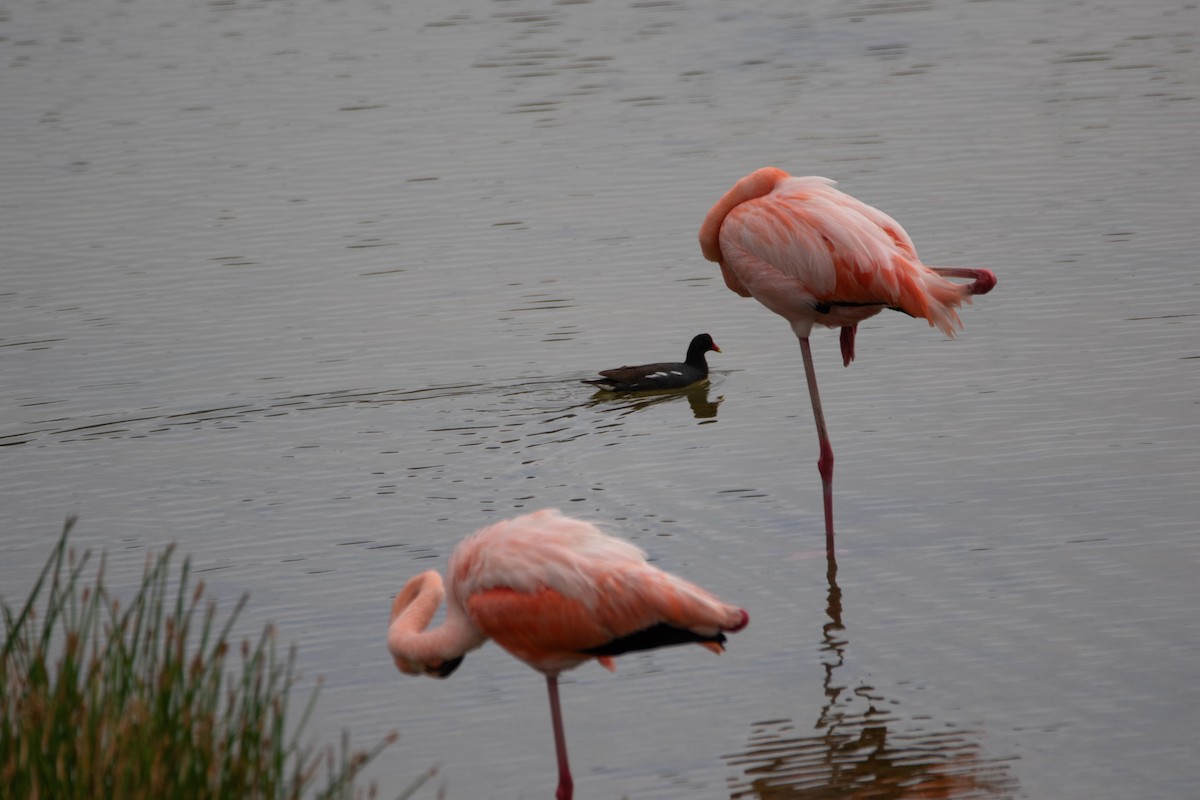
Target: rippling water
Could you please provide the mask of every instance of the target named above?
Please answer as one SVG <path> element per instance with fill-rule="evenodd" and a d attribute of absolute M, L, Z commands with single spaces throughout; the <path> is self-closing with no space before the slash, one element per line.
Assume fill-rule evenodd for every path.
<path fill-rule="evenodd" d="M 15 2 L 0 9 L 0 276 L 1 592 L 22 596 L 68 512 L 82 515 L 76 544 L 107 549 L 117 585 L 135 584 L 146 551 L 177 540 L 218 598 L 252 592 L 247 631 L 275 619 L 283 641 L 297 641 L 306 680 L 326 676 L 315 735 L 332 742 L 343 727 L 362 745 L 393 728 L 403 737 L 371 771 L 388 795 L 436 761 L 449 797 L 540 798 L 552 793 L 554 761 L 542 680 L 492 646 L 444 683 L 397 675 L 382 645 L 389 598 L 411 573 L 442 565 L 457 539 L 492 519 L 550 505 L 595 519 L 646 548 L 654 560 L 749 608 L 753 623 L 719 660 L 693 648 L 624 657 L 615 676 L 589 665 L 564 678 L 565 713 L 580 797 L 831 797 L 1180 798 L 1196 792 L 1190 769 L 1197 718 L 1200 408 L 1197 248 L 1200 11 L 1187 2 L 629 2 L 478 0 L 433 4 L 319 0 Z M 828 178 L 903 222 L 927 262 L 994 268 L 1000 286 L 964 312 L 965 333 L 955 342 L 900 314 L 875 317 L 861 328 L 858 361 L 842 370 L 833 333 L 813 337 L 837 467 L 838 571 L 826 569 L 812 421 L 796 342 L 780 319 L 728 292 L 695 241 L 705 210 L 738 177 L 767 164 Z M 604 367 L 681 358 L 689 338 L 707 330 L 721 346 L 709 385 L 662 396 L 607 398 L 578 382 Z"/>

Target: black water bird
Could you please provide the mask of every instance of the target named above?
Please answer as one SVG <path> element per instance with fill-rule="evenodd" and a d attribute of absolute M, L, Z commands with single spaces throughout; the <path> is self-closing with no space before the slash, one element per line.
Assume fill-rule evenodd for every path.
<path fill-rule="evenodd" d="M 721 352 L 709 334 L 705 333 L 694 337 L 689 345 L 684 362 L 664 362 L 633 366 L 625 366 L 598 372 L 603 377 L 582 381 L 596 386 L 601 390 L 614 392 L 659 390 L 683 388 L 706 378 L 709 372 L 705 354 L 710 351 Z"/>

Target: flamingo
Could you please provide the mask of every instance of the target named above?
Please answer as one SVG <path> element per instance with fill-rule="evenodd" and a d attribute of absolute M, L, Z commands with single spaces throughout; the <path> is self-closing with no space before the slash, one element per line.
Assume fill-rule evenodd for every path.
<path fill-rule="evenodd" d="M 613 657 L 621 653 L 694 642 L 716 653 L 723 652 L 724 632 L 736 632 L 749 624 L 746 611 L 726 604 L 702 588 L 648 564 L 644 552 L 632 544 L 604 533 L 590 523 L 546 509 L 486 526 L 458 544 L 448 562 L 449 593 L 437 571 L 427 571 L 410 579 L 394 599 L 387 644 L 398 669 L 405 674 L 447 678 L 461 663 L 466 653 L 493 639 L 508 652 L 546 676 L 558 767 L 557 800 L 571 800 L 573 792 L 558 692 L 558 674 L 594 658 L 612 672 Z M 426 630 L 445 596 L 447 604 L 445 622 L 432 630 Z"/>
<path fill-rule="evenodd" d="M 827 552 L 833 553 L 832 479 L 834 459 L 826 428 L 808 339 L 814 325 L 840 329 L 840 343 L 844 367 L 853 361 L 857 324 L 888 307 L 924 319 L 951 338 L 962 324 L 955 310 L 974 295 L 990 292 L 997 282 L 994 273 L 986 269 L 924 266 L 909 236 L 892 217 L 834 188 L 835 181 L 821 177 L 794 177 L 779 168 L 765 167 L 740 179 L 708 212 L 698 235 L 704 258 L 719 264 L 727 288 L 744 297 L 752 297 L 788 321 L 800 344 L 820 448 L 818 467 L 822 480 Z M 973 282 L 962 285 L 946 278 L 967 278 Z"/>
<path fill-rule="evenodd" d="M 704 333 L 695 336 L 690 342 L 684 362 L 665 362 L 623 367 L 600 371 L 601 378 L 582 381 L 594 385 L 601 390 L 615 392 L 657 390 L 684 388 L 706 378 L 709 372 L 706 356 L 708 351 L 722 352 L 709 334 Z"/>

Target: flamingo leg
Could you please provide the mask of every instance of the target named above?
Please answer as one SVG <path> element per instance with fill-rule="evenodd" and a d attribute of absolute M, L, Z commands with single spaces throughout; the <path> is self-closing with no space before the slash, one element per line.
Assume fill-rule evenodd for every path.
<path fill-rule="evenodd" d="M 833 507 L 832 484 L 834 457 L 827 432 L 816 379 L 809 338 L 803 337 L 799 339 L 820 447 L 818 466 L 822 481 L 827 553 L 834 553 Z"/>
<path fill-rule="evenodd" d="M 557 675 L 547 675 L 547 681 L 559 774 L 559 782 L 556 793 L 556 800 L 572 800 L 573 794 L 573 781 L 569 767 L 558 689 Z"/>
<path fill-rule="evenodd" d="M 844 366 L 848 367 L 855 357 L 855 340 L 857 328 L 857 324 L 849 326 L 845 326 L 840 329 L 840 344 Z"/>

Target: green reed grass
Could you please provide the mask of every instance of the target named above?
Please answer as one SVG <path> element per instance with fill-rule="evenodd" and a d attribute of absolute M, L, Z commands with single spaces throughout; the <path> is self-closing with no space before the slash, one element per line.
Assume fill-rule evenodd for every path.
<path fill-rule="evenodd" d="M 248 598 L 244 596 L 222 622 L 213 602 L 203 603 L 203 583 L 189 590 L 190 561 L 184 560 L 173 597 L 168 572 L 173 548 L 148 559 L 140 589 L 126 608 L 104 588 L 104 556 L 91 583 L 82 580 L 90 552 L 78 558 L 66 545 L 74 519 L 69 520 L 22 608 L 14 610 L 0 597 L 5 633 L 0 656 L 0 797 L 62 799 L 220 798 L 224 800 L 375 797 L 375 789 L 355 786 L 361 769 L 397 737 L 393 732 L 368 751 L 351 751 L 345 734 L 338 752 L 332 746 L 319 751 L 299 741 L 318 696 L 314 689 L 296 725 L 288 720 L 289 697 L 296 679 L 294 645 L 281 659 L 269 624 L 257 640 L 231 645 L 230 633 Z M 430 769 L 400 796 L 408 797 L 434 773 Z"/>

